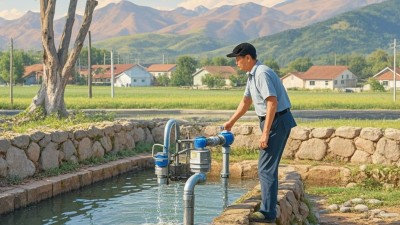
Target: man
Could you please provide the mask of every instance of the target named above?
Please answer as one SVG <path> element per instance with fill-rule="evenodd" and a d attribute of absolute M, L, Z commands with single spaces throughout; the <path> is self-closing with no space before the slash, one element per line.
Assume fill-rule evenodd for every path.
<path fill-rule="evenodd" d="M 256 49 L 250 43 L 242 43 L 235 47 L 232 52 L 226 57 L 235 57 L 237 65 L 239 69 L 247 72 L 248 78 L 243 98 L 239 104 L 236 111 L 224 126 L 225 130 L 230 130 L 237 120 L 248 111 L 252 103 L 258 116 L 262 133 L 258 141 L 259 151 L 258 171 L 261 187 L 262 200 L 259 211 L 250 215 L 250 221 L 271 223 L 275 222 L 277 213 L 276 210 L 278 186 L 278 166 L 285 146 L 291 130 L 296 124 L 290 111 L 291 104 L 285 89 L 280 79 L 273 70 L 266 66 L 261 64 L 257 59 Z"/>

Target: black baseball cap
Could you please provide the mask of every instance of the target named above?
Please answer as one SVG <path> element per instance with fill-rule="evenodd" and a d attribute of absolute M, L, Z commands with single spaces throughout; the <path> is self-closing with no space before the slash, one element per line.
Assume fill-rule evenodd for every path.
<path fill-rule="evenodd" d="M 256 59 L 257 56 L 255 47 L 252 44 L 248 43 L 242 43 L 238 45 L 231 51 L 233 52 L 226 55 L 228 57 L 244 56 L 248 55 L 252 56 L 252 58 Z"/>

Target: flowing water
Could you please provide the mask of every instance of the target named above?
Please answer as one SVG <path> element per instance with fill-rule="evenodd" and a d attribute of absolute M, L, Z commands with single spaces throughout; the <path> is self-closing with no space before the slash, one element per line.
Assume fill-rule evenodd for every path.
<path fill-rule="evenodd" d="M 0 225 L 40 225 L 44 224 L 93 225 L 108 225 L 171 224 L 182 224 L 183 218 L 183 194 L 184 182 L 174 182 L 168 185 L 158 186 L 156 177 L 152 170 L 127 173 L 107 180 L 96 183 L 91 186 L 55 197 L 5 215 L 0 216 Z M 223 211 L 224 206 L 229 205 L 255 185 L 255 181 L 230 180 L 226 189 L 218 178 L 213 180 L 208 179 L 204 184 L 198 184 L 195 188 L 195 213 L 194 218 L 195 224 L 208 224 Z"/>

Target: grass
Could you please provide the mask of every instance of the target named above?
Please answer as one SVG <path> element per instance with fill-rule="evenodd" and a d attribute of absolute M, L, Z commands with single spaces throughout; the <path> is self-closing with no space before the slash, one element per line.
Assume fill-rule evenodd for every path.
<path fill-rule="evenodd" d="M 243 88 L 224 90 L 208 90 L 186 89 L 175 87 L 145 87 L 115 88 L 115 98 L 111 98 L 111 87 L 99 86 L 93 86 L 93 98 L 88 99 L 88 90 L 86 86 L 78 86 L 68 85 L 65 94 L 65 101 L 68 109 L 200 109 L 223 110 L 235 110 L 243 95 Z M 292 109 L 296 110 L 329 109 L 400 109 L 400 100 L 393 102 L 392 93 L 388 92 L 341 93 L 326 91 L 289 91 L 288 93 L 292 103 Z M 0 109 L 24 109 L 28 107 L 40 86 L 16 86 L 14 89 L 14 104 L 10 105 L 9 91 L 9 87 L 0 87 Z"/>
<path fill-rule="evenodd" d="M 364 200 L 369 199 L 377 199 L 383 201 L 384 206 L 394 207 L 398 207 L 400 204 L 400 189 L 385 190 L 381 189 L 373 189 L 361 187 L 346 188 L 344 187 L 325 187 L 309 186 L 311 187 L 306 186 L 306 192 L 310 194 L 324 197 L 328 197 L 327 199 L 329 204 L 341 204 L 352 199 L 357 198 L 363 198 Z M 368 206 L 373 208 L 377 206 L 370 205 Z"/>

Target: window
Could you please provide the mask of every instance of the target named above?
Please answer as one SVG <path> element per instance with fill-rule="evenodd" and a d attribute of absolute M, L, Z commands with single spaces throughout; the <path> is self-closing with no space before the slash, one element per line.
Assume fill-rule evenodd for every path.
<path fill-rule="evenodd" d="M 383 81 L 382 84 L 384 86 L 388 86 L 388 81 Z"/>
<path fill-rule="evenodd" d="M 349 75 L 347 73 L 346 78 L 349 79 Z"/>
<path fill-rule="evenodd" d="M 325 81 L 325 86 L 328 86 L 329 82 L 330 81 Z"/>
<path fill-rule="evenodd" d="M 135 78 L 133 81 L 133 82 L 137 82 Z"/>
<path fill-rule="evenodd" d="M 335 79 L 334 84 L 337 85 L 337 80 L 336 81 Z"/>
<path fill-rule="evenodd" d="M 142 83 L 146 82 L 144 81 L 146 80 L 142 79 Z"/>
<path fill-rule="evenodd" d="M 314 86 L 315 85 L 315 81 L 311 81 L 309 82 L 310 86 Z"/>
<path fill-rule="evenodd" d="M 344 80 L 341 80 L 341 84 L 344 84 Z"/>

